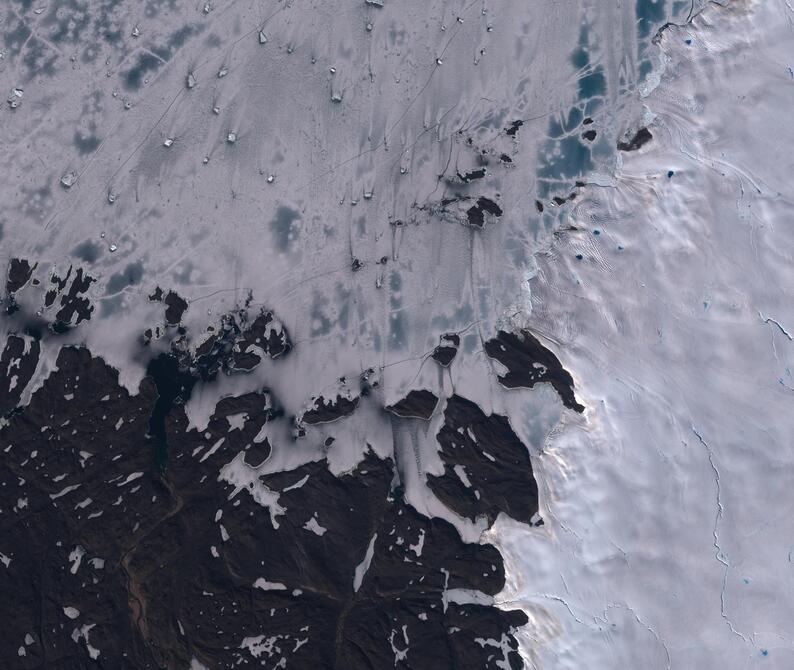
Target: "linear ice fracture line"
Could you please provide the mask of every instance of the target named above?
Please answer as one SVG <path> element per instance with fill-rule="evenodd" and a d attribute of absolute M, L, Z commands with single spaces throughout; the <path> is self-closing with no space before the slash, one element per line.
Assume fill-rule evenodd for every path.
<path fill-rule="evenodd" d="M 668 646 L 661 636 L 657 633 L 653 627 L 644 621 L 632 607 L 625 603 L 610 603 L 604 610 L 602 617 L 603 622 L 608 622 L 608 611 L 611 609 L 623 609 L 631 613 L 639 625 L 649 631 L 654 637 L 659 645 L 664 649 L 667 660 L 666 670 L 671 670 L 672 664 L 671 657 Z"/>
<path fill-rule="evenodd" d="M 732 632 L 746 642 L 752 642 L 747 636 L 737 630 L 731 621 L 727 616 L 725 610 L 725 596 L 729 566 L 720 544 L 718 532 L 718 528 L 724 512 L 724 508 L 721 495 L 721 479 L 719 471 L 715 463 L 713 451 L 696 428 L 692 425 L 692 430 L 707 452 L 709 463 L 714 473 L 717 493 L 717 511 L 714 522 L 713 531 L 713 545 L 715 549 L 715 559 L 724 566 L 723 574 L 721 583 L 720 602 L 721 615 Z"/>
<path fill-rule="evenodd" d="M 592 626 L 578 617 L 576 615 L 567 601 L 558 595 L 545 593 L 535 593 L 526 595 L 527 598 L 540 598 L 553 601 L 562 604 L 574 620 L 579 624 L 587 628 L 592 629 Z M 498 606 L 503 608 L 508 606 L 523 605 L 526 603 L 523 599 L 513 599 L 511 600 L 497 601 L 496 603 Z"/>
<path fill-rule="evenodd" d="M 660 27 L 652 39 L 652 43 L 658 44 L 664 32 L 671 27 L 684 28 L 688 26 L 712 4 L 724 9 L 727 5 L 717 0 L 709 0 L 695 12 L 695 0 L 692 0 L 687 17 L 683 23 L 678 23 L 670 21 Z"/>
<path fill-rule="evenodd" d="M 790 340 L 788 341 L 794 341 L 794 337 L 788 332 L 780 322 L 773 318 L 769 317 L 764 317 L 761 311 L 759 309 L 758 313 L 760 317 L 764 323 L 771 323 L 777 326 L 780 331 Z"/>

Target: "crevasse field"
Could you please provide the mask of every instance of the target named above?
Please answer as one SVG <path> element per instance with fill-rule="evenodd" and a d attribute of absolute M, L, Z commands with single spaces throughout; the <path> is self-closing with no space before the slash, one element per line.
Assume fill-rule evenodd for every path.
<path fill-rule="evenodd" d="M 794 8 L 788 0 L 347 1 L 283 0 L 10 2 L 0 8 L 0 82 L 7 99 L 0 114 L 0 263 L 7 267 L 0 330 L 0 612 L 12 622 L 0 635 L 0 666 L 11 668 L 508 668 L 569 669 L 793 667 L 794 432 L 794 185 L 794 129 Z"/>

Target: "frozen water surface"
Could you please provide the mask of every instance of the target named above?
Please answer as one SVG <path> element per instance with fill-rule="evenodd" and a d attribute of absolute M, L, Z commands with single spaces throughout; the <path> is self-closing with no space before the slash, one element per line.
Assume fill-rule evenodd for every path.
<path fill-rule="evenodd" d="M 58 503 L 84 517 L 122 523 L 131 543 L 110 562 L 125 575 L 135 629 L 146 639 L 158 628 L 138 555 L 159 556 L 155 529 L 215 496 L 211 514 L 196 513 L 182 543 L 258 587 L 270 616 L 288 601 L 296 612 L 319 593 L 335 592 L 337 575 L 298 570 L 311 584 L 246 545 L 248 535 L 332 543 L 350 533 L 345 598 L 381 597 L 387 553 L 434 561 L 448 531 L 464 543 L 493 542 L 504 556 L 507 583 L 499 594 L 501 566 L 486 544 L 465 563 L 482 581 L 458 575 L 446 555 L 438 561 L 438 606 L 448 618 L 496 604 L 529 616 L 471 631 L 489 667 L 570 668 L 788 667 L 794 660 L 788 629 L 794 602 L 787 594 L 794 540 L 789 489 L 794 316 L 790 299 L 791 131 L 786 114 L 794 95 L 793 11 L 787 0 L 490 2 L 84 2 L 44 5 L 10 1 L 0 11 L 0 81 L 9 98 L 1 112 L 0 260 L 9 267 L 4 327 L 2 448 L 15 491 L 4 514 L 20 515 L 29 476 Z M 40 435 L 51 429 L 68 442 L 81 421 L 58 404 L 87 398 L 86 375 L 116 410 L 94 410 L 112 429 L 102 471 L 81 481 L 64 466 L 50 477 Z M 323 636 L 290 621 L 272 631 L 223 621 L 235 632 L 233 663 L 293 664 Z M 78 625 L 64 635 L 88 659 L 114 658 L 104 611 L 62 593 Z M 389 665 L 421 664 L 422 633 L 409 627 L 439 615 L 427 609 L 378 631 Z M 167 667 L 216 667 L 209 647 L 171 649 L 160 639 Z M 47 636 L 40 630 L 33 644 L 13 636 L 8 654 L 33 661 Z M 372 477 L 371 491 L 389 492 L 382 514 L 363 525 L 374 502 L 357 488 Z M 213 613 L 238 611 L 205 583 L 199 597 Z M 145 457 L 118 446 L 155 439 L 159 476 Z M 119 371 L 118 381 L 95 360 L 58 351 L 81 344 Z M 166 614 L 176 640 L 200 609 Z M 17 568 L 13 543 L 1 546 L 2 572 Z M 77 473 L 105 456 L 80 446 Z M 103 478 L 114 491 L 105 506 L 90 482 Z M 501 493 L 492 483 L 507 471 L 512 478 Z M 56 553 L 76 546 L 64 532 Z M 525 328 L 540 338 L 508 339 Z M 519 496 L 499 496 L 519 481 Z"/>
<path fill-rule="evenodd" d="M 29 41 L 7 51 L 3 80 L 26 91 L 20 107 L 4 111 L 6 169 L 3 184 L 5 245 L 15 253 L 59 265 L 79 260 L 67 252 L 104 239 L 104 252 L 90 264 L 98 280 L 96 302 L 114 300 L 101 295 L 101 285 L 133 263 L 144 269 L 145 282 L 115 299 L 124 312 L 147 318 L 134 296 L 158 283 L 180 290 L 192 304 L 185 321 L 195 331 L 252 293 L 255 302 L 278 312 L 298 342 L 324 345 L 304 347 L 301 365 L 311 366 L 320 380 L 348 371 L 352 361 L 380 365 L 426 352 L 437 338 L 437 323 L 489 332 L 510 305 L 523 303 L 538 237 L 548 226 L 531 205 L 535 198 L 568 194 L 577 176 L 612 163 L 609 151 L 591 159 L 589 142 L 580 138 L 583 114 L 593 116 L 600 141 L 610 145 L 634 121 L 639 106 L 627 90 L 637 86 L 640 48 L 634 8 L 581 2 L 490 5 L 486 3 L 348 3 L 343 7 L 291 2 L 230 2 L 204 9 L 175 5 L 70 5 L 36 14 L 23 6 L 8 6 L 6 23 L 33 33 Z M 465 211 L 481 196 L 495 202 L 504 215 L 484 233 L 440 222 L 466 222 Z M 36 41 L 54 60 L 47 71 L 30 62 Z M 133 344 L 126 340 L 105 353 L 121 366 Z M 445 198 L 468 197 L 462 206 L 443 205 Z M 524 124 L 513 135 L 504 132 L 517 120 Z M 349 272 L 355 258 L 362 264 L 359 273 Z M 86 338 L 101 340 L 101 325 Z"/>

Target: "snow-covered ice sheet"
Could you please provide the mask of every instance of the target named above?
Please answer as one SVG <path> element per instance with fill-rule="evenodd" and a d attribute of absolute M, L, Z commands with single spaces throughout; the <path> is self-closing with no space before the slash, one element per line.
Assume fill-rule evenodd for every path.
<path fill-rule="evenodd" d="M 563 423 L 548 439 L 536 463 L 548 525 L 528 536 L 502 519 L 492 533 L 506 553 L 512 578 L 503 600 L 527 605 L 536 626 L 525 629 L 526 650 L 537 667 L 786 668 L 794 663 L 792 576 L 794 455 L 790 441 L 794 427 L 792 253 L 794 249 L 791 110 L 794 106 L 794 12 L 787 2 L 732 2 L 709 7 L 689 25 L 669 26 L 659 38 L 660 82 L 644 99 L 654 141 L 638 153 L 625 155 L 609 187 L 591 191 L 565 218 L 575 229 L 557 238 L 540 257 L 538 274 L 532 283 L 532 327 L 558 344 L 564 364 L 574 371 L 587 415 Z"/>

